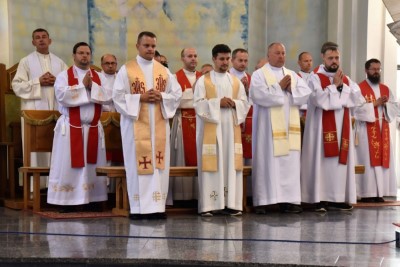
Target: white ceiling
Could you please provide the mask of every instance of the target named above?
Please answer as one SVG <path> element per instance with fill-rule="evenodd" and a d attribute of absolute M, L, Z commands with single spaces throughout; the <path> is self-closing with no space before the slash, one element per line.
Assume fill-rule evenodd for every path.
<path fill-rule="evenodd" d="M 383 0 L 384 3 L 387 9 L 394 21 L 396 21 L 400 20 L 400 1 L 398 0 Z"/>

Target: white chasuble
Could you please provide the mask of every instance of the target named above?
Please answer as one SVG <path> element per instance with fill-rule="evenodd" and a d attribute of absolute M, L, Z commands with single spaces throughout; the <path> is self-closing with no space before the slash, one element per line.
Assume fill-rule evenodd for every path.
<path fill-rule="evenodd" d="M 47 201 L 51 204 L 62 205 L 78 205 L 107 200 L 107 181 L 105 176 L 96 176 L 96 166 L 106 166 L 106 154 L 103 128 L 100 122 L 94 127 L 98 127 L 97 164 L 86 163 L 87 147 L 89 131 L 95 112 L 95 104 L 109 103 L 112 99 L 107 94 L 104 88 L 93 81 L 92 86 L 90 91 L 86 89 L 82 82 L 87 70 L 82 70 L 73 65 L 73 72 L 75 77 L 78 81 L 78 85 L 69 86 L 67 70 L 58 75 L 55 84 L 55 92 L 61 116 L 57 121 L 54 131 L 54 135 L 53 144 Z M 71 163 L 71 158 L 75 156 L 71 154 L 70 129 L 69 107 L 80 107 L 80 114 L 81 126 L 74 126 L 82 129 L 85 165 L 81 168 L 72 168 Z"/>
<path fill-rule="evenodd" d="M 242 171 L 235 171 L 235 164 L 234 125 L 238 125 L 244 122 L 248 111 L 250 107 L 243 85 L 240 83 L 239 91 L 237 99 L 233 96 L 233 78 L 238 79 L 227 73 L 218 73 L 212 70 L 210 73 L 211 81 L 215 86 L 217 98 L 206 99 L 206 92 L 204 76 L 200 77 L 196 83 L 194 94 L 194 105 L 196 112 L 196 136 L 197 150 L 199 189 L 198 211 L 201 212 L 224 209 L 225 207 L 237 210 L 242 210 L 243 182 Z M 216 133 L 217 145 L 216 149 L 218 170 L 211 172 L 202 171 L 203 139 L 205 122 L 216 124 Z M 231 98 L 235 102 L 236 108 L 234 109 L 220 107 L 220 102 L 223 97 Z"/>
<path fill-rule="evenodd" d="M 354 115 L 354 107 L 358 107 L 359 112 L 364 113 L 364 116 L 373 115 L 373 111 L 372 104 L 367 104 L 357 84 L 349 79 L 349 86 L 344 83 L 341 93 L 339 92 L 334 84 L 322 88 L 320 79 L 317 74 L 313 74 L 309 85 L 312 90 L 312 93 L 308 102 L 307 118 L 304 132 L 301 163 L 301 174 L 302 202 L 317 203 L 321 201 L 337 202 L 356 203 L 355 163 L 354 134 L 352 127 L 350 127 L 350 142 L 348 152 L 348 159 L 346 165 L 339 163 L 339 157 L 325 157 L 324 153 L 322 120 L 323 110 L 334 110 L 337 134 L 341 136 L 342 131 L 344 107 L 349 108 Z M 317 72 L 329 77 L 328 78 L 332 83 L 334 74 L 325 71 L 322 64 Z M 338 141 L 340 148 L 340 138 Z"/>
<path fill-rule="evenodd" d="M 358 142 L 355 147 L 356 165 L 365 165 L 365 170 L 364 174 L 356 174 L 357 192 L 357 197 L 362 198 L 374 197 L 393 196 L 397 196 L 397 182 L 395 172 L 394 148 L 392 140 L 394 134 L 390 134 L 391 137 L 389 141 L 390 151 L 389 158 L 389 168 L 385 168 L 381 166 L 371 166 L 369 146 L 369 141 L 367 131 L 367 122 L 369 122 L 362 111 L 356 108 L 354 116 L 356 120 L 355 131 L 355 135 Z M 398 109 L 397 103 L 391 91 L 389 89 L 389 101 L 383 106 L 377 106 L 380 130 L 382 129 L 382 120 L 385 120 L 390 123 L 396 120 Z M 378 99 L 382 96 L 378 84 L 373 84 L 366 80 L 369 85 L 373 90 L 375 99 Z"/>
<path fill-rule="evenodd" d="M 300 204 L 301 200 L 300 187 L 300 157 L 301 151 L 290 149 L 287 155 L 275 156 L 274 153 L 273 134 L 271 122 L 271 108 L 282 107 L 284 115 L 283 127 L 289 137 L 289 123 L 290 113 L 290 109 L 296 108 L 298 110 L 300 106 L 306 103 L 311 92 L 310 88 L 305 83 L 305 82 L 292 71 L 286 70 L 291 75 L 291 79 L 296 79 L 292 83 L 292 93 L 283 91 L 278 82 L 284 77 L 284 72 L 282 68 L 271 67 L 269 63 L 265 67 L 268 71 L 275 79 L 275 83 L 268 83 L 264 72 L 261 68 L 253 73 L 250 86 L 250 97 L 253 103 L 254 110 L 253 117 L 253 159 L 252 163 L 253 169 L 252 175 L 253 203 L 255 206 L 275 204 L 285 202 Z"/>
<path fill-rule="evenodd" d="M 173 117 L 179 104 L 182 92 L 180 87 L 173 75 L 168 72 L 169 77 L 166 85 L 165 92 L 161 92 L 162 98 L 161 107 L 162 115 L 165 121 L 164 125 L 166 134 L 165 157 L 164 161 L 165 165 L 164 169 L 154 168 L 153 174 L 139 175 L 136 164 L 136 151 L 134 129 L 134 125 L 138 119 L 141 107 L 140 94 L 131 94 L 131 85 L 129 81 L 127 70 L 125 65 L 119 70 L 114 84 L 113 95 L 113 99 L 116 110 L 121 113 L 121 119 L 120 123 L 123 146 L 123 153 L 127 178 L 128 195 L 130 206 L 130 212 L 136 214 L 145 214 L 165 211 L 165 205 L 168 191 L 170 158 L 170 143 L 169 138 L 170 134 L 169 119 Z M 145 77 L 146 88 L 152 89 L 156 86 L 153 82 L 153 67 L 154 61 L 149 61 L 137 55 L 136 60 L 140 67 Z M 156 156 L 154 152 L 155 136 L 155 123 L 154 104 L 148 104 L 148 111 L 152 149 L 152 161 L 156 163 Z"/>

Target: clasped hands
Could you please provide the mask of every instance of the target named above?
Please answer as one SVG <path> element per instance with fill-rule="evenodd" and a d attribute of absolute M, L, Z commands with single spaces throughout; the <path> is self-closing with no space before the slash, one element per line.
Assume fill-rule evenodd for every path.
<path fill-rule="evenodd" d="M 291 93 L 291 76 L 289 75 L 285 75 L 281 81 L 280 80 L 279 84 L 282 89 L 283 90 L 288 92 Z"/>
<path fill-rule="evenodd" d="M 55 81 L 56 77 L 49 72 L 44 73 L 41 77 L 40 75 L 39 80 L 41 86 L 53 86 Z"/>
<path fill-rule="evenodd" d="M 387 96 L 384 95 L 373 102 L 374 103 L 374 107 L 378 106 L 382 106 L 386 104 L 388 101 L 389 100 Z"/>
<path fill-rule="evenodd" d="M 87 71 L 82 81 L 82 82 L 86 89 L 91 90 L 92 85 L 92 81 L 91 72 L 89 71 Z"/>
<path fill-rule="evenodd" d="M 148 90 L 143 94 L 140 95 L 140 101 L 142 102 L 153 103 L 157 103 L 162 102 L 162 96 L 160 92 L 153 89 L 149 89 L 151 90 Z"/>
<path fill-rule="evenodd" d="M 231 99 L 226 97 L 222 97 L 224 98 L 221 98 L 220 103 L 220 107 L 223 108 L 235 108 L 235 102 Z"/>

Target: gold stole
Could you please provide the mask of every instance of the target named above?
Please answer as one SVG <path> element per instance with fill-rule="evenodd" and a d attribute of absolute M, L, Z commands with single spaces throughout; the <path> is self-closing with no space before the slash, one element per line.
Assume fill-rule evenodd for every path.
<path fill-rule="evenodd" d="M 140 105 L 141 105 L 138 118 L 133 127 L 135 139 L 136 153 L 136 164 L 139 175 L 144 175 L 153 174 L 154 170 L 151 135 L 149 104 L 141 101 Z M 155 155 L 155 167 L 164 171 L 165 164 L 166 128 L 161 109 L 161 104 L 157 102 L 154 106 L 155 143 L 154 147 L 156 152 Z M 126 63 L 127 72 L 131 87 L 131 94 L 142 94 L 147 91 L 146 84 L 146 80 L 143 72 L 135 59 Z M 164 66 L 153 60 L 153 89 L 160 92 L 164 92 L 168 80 L 168 76 Z M 127 162 L 126 164 L 131 164 Z"/>
<path fill-rule="evenodd" d="M 286 126 L 286 122 L 284 110 L 284 106 L 280 106 L 276 107 L 270 107 L 270 114 L 272 130 L 274 151 L 274 156 L 279 156 L 288 155 L 290 150 L 301 150 L 301 141 L 300 120 L 299 111 L 296 106 L 290 106 L 289 125 L 289 139 L 288 136 Z M 277 83 L 276 77 L 264 66 L 262 69 L 268 85 L 271 85 Z M 295 83 L 296 81 L 290 71 L 283 67 L 283 71 L 284 75 L 291 75 L 291 84 L 292 92 L 296 85 Z"/>
<path fill-rule="evenodd" d="M 202 171 L 207 172 L 214 172 L 218 171 L 217 146 L 217 124 L 208 122 L 204 122 L 203 138 L 202 153 Z M 238 171 L 243 171 L 243 152 L 241 136 L 241 132 L 240 125 L 234 125 L 234 148 L 235 170 Z M 207 73 L 204 77 L 204 83 L 206 91 L 206 99 L 217 98 L 217 91 L 214 85 L 211 80 L 210 73 Z M 239 80 L 235 77 L 231 75 L 233 80 L 232 93 L 233 98 L 239 99 L 239 89 L 240 87 Z"/>

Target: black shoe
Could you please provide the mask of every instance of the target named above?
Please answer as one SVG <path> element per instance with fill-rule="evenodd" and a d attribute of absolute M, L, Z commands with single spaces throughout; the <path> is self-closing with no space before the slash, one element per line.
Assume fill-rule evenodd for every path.
<path fill-rule="evenodd" d="M 301 213 L 303 211 L 299 204 L 297 205 L 289 203 L 279 203 L 280 211 L 284 213 Z"/>
<path fill-rule="evenodd" d="M 317 203 L 314 209 L 315 212 L 320 212 L 324 213 L 327 212 L 326 203 L 324 202 L 319 202 L 321 203 Z"/>
<path fill-rule="evenodd" d="M 386 202 L 385 201 L 383 197 L 382 197 L 375 197 L 375 202 L 380 203 Z"/>
<path fill-rule="evenodd" d="M 374 197 L 365 197 L 367 198 L 362 198 L 359 200 L 357 201 L 359 202 L 368 203 L 372 203 L 376 202 Z"/>
<path fill-rule="evenodd" d="M 328 202 L 328 210 L 346 211 L 351 211 L 353 208 L 354 207 L 346 203 L 330 202 Z"/>
<path fill-rule="evenodd" d="M 165 212 L 160 213 L 162 212 L 158 213 L 152 213 L 144 215 L 148 218 L 146 219 L 153 220 L 166 219 L 167 217 Z"/>
<path fill-rule="evenodd" d="M 145 215 L 143 214 L 129 214 L 129 219 L 132 220 L 141 220 L 146 219 Z"/>
<path fill-rule="evenodd" d="M 62 206 L 60 210 L 59 209 L 59 213 L 70 213 L 75 212 L 77 211 L 75 206 Z"/>
<path fill-rule="evenodd" d="M 158 219 L 167 219 L 167 216 L 165 212 L 161 212 L 159 213 L 155 213 L 156 216 L 154 216 Z"/>
<path fill-rule="evenodd" d="M 240 216 L 242 215 L 242 211 L 238 210 L 230 209 L 231 208 L 227 208 L 225 209 L 221 212 L 225 215 L 236 216 Z"/>
<path fill-rule="evenodd" d="M 82 210 L 82 211 L 91 212 L 102 212 L 103 210 L 102 204 L 104 203 L 98 202 L 93 202 L 83 205 Z"/>

